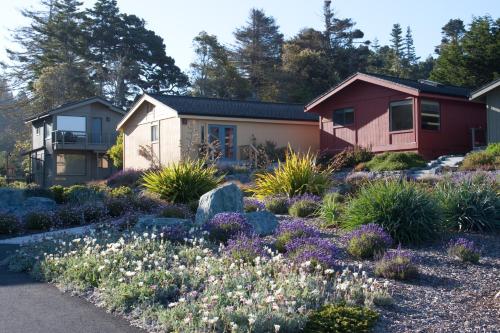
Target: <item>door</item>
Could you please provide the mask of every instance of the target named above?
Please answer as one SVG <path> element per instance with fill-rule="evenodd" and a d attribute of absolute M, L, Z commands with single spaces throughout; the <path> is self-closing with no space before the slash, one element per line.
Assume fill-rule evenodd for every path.
<path fill-rule="evenodd" d="M 226 125 L 209 125 L 209 141 L 213 146 L 216 151 L 220 157 L 224 160 L 236 160 L 237 154 L 236 130 L 236 126 Z"/>
<path fill-rule="evenodd" d="M 103 143 L 102 140 L 102 118 L 98 117 L 94 117 L 93 119 L 92 117 L 91 132 L 91 143 L 95 144 L 99 144 Z"/>

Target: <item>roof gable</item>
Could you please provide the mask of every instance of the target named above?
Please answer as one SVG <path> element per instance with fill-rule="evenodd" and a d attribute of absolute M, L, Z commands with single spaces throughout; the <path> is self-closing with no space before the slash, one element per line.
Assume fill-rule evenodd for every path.
<path fill-rule="evenodd" d="M 81 107 L 86 105 L 95 103 L 99 103 L 106 106 L 112 111 L 116 112 L 122 115 L 126 115 L 126 111 L 123 110 L 115 106 L 109 101 L 99 96 L 95 96 L 90 98 L 78 101 L 70 102 L 61 105 L 55 108 L 33 116 L 26 119 L 25 120 L 26 123 L 59 113 L 69 110 Z"/>
<path fill-rule="evenodd" d="M 310 110 L 315 106 L 357 81 L 362 81 L 381 86 L 415 96 L 417 96 L 423 93 L 426 94 L 440 95 L 466 99 L 468 99 L 469 93 L 469 89 L 460 87 L 443 85 L 430 81 L 421 80 L 417 81 L 378 74 L 356 73 L 313 100 L 305 106 L 306 112 Z"/>
<path fill-rule="evenodd" d="M 499 78 L 484 85 L 475 90 L 471 93 L 470 99 L 473 100 L 479 99 L 483 97 L 486 94 L 490 92 L 495 89 L 500 87 L 500 78 Z"/>

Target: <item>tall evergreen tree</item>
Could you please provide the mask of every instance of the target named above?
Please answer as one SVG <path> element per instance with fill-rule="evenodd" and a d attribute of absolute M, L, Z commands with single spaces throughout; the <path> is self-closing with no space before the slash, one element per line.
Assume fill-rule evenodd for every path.
<path fill-rule="evenodd" d="M 404 57 L 406 61 L 408 66 L 415 66 L 419 58 L 416 55 L 412 33 L 411 29 L 408 25 L 404 41 Z"/>
<path fill-rule="evenodd" d="M 404 49 L 403 34 L 401 26 L 399 23 L 395 23 L 397 24 L 394 24 L 391 32 L 391 46 L 397 56 L 401 58 L 402 57 L 404 53 Z"/>
<path fill-rule="evenodd" d="M 250 93 L 250 87 L 248 81 L 241 76 L 234 65 L 230 60 L 230 52 L 224 46 L 220 44 L 216 36 L 208 34 L 202 30 L 199 35 L 194 38 L 194 44 L 196 57 L 196 61 L 191 64 L 192 72 L 192 95 L 219 98 L 246 99 Z"/>
<path fill-rule="evenodd" d="M 276 99 L 277 84 L 279 80 L 279 68 L 281 61 L 281 57 L 283 42 L 283 34 L 279 31 L 279 27 L 276 23 L 274 18 L 270 16 L 266 16 L 263 10 L 253 8 L 250 12 L 250 18 L 246 25 L 233 32 L 236 39 L 236 46 L 234 52 L 238 67 L 245 75 L 249 80 L 254 93 L 257 99 L 266 100 L 272 100 Z"/>

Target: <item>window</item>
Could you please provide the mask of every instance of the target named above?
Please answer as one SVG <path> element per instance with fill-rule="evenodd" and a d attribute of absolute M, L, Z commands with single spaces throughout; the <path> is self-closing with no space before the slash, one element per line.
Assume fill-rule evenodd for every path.
<path fill-rule="evenodd" d="M 35 131 L 36 135 L 40 135 L 40 127 L 35 127 Z"/>
<path fill-rule="evenodd" d="M 57 175 L 65 175 L 78 176 L 82 176 L 86 174 L 86 156 L 82 154 L 57 154 L 56 165 L 56 171 Z"/>
<path fill-rule="evenodd" d="M 236 141 L 236 126 L 224 125 L 209 125 L 208 133 L 209 142 L 213 144 L 218 153 L 220 153 L 222 158 L 226 160 L 236 160 L 236 150 L 237 146 Z"/>
<path fill-rule="evenodd" d="M 108 169 L 109 167 L 109 163 L 107 158 L 103 156 L 98 156 L 97 159 L 97 167 L 103 169 Z"/>
<path fill-rule="evenodd" d="M 57 116 L 57 130 L 65 131 L 78 132 L 85 132 L 86 130 L 86 119 L 85 117 L 73 116 Z"/>
<path fill-rule="evenodd" d="M 421 128 L 427 130 L 434 130 L 436 131 L 440 129 L 440 106 L 438 102 L 430 101 L 425 101 L 425 100 L 421 102 Z"/>
<path fill-rule="evenodd" d="M 409 130 L 413 128 L 413 105 L 412 100 L 405 100 L 403 101 L 399 101 L 390 103 L 390 131 L 394 131 Z"/>
<path fill-rule="evenodd" d="M 352 108 L 342 108 L 344 109 L 339 109 L 334 111 L 333 114 L 333 121 L 335 125 L 339 125 L 344 126 L 352 125 L 354 122 L 354 109 Z"/>
<path fill-rule="evenodd" d="M 205 143 L 205 127 L 203 124 L 200 129 L 200 139 L 201 143 Z"/>
<path fill-rule="evenodd" d="M 155 142 L 158 141 L 159 138 L 158 125 L 152 125 L 151 128 L 151 142 Z"/>

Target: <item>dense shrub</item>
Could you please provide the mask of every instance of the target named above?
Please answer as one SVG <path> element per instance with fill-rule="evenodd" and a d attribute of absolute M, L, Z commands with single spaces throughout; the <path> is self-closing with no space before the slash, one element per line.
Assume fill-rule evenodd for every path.
<path fill-rule="evenodd" d="M 418 274 L 418 269 L 414 262 L 413 256 L 408 251 L 404 251 L 399 248 L 395 250 L 390 250 L 384 254 L 384 255 L 375 265 L 375 275 L 380 276 L 386 278 L 401 280 L 414 279 Z"/>
<path fill-rule="evenodd" d="M 329 268 L 334 266 L 335 262 L 335 258 L 338 252 L 336 246 L 328 239 L 317 237 L 302 237 L 298 238 L 294 238 L 286 244 L 286 255 L 298 264 L 307 264 L 314 268 L 318 265 L 324 268 Z"/>
<path fill-rule="evenodd" d="M 445 224 L 450 228 L 462 231 L 479 231 L 483 232 L 492 231 L 500 228 L 500 198 L 495 189 L 495 179 L 491 179 L 485 174 L 477 173 L 479 174 L 460 174 L 452 178 L 449 178 L 438 184 L 436 193 L 444 213 Z"/>
<path fill-rule="evenodd" d="M 264 203 L 267 210 L 275 214 L 280 214 L 278 215 L 286 214 L 288 213 L 289 205 L 289 199 L 283 196 L 272 196 L 270 197 L 265 198 Z"/>
<path fill-rule="evenodd" d="M 306 193 L 310 193 L 318 195 L 323 194 L 330 184 L 330 170 L 322 171 L 316 164 L 316 156 L 308 152 L 307 154 L 297 154 L 290 150 L 287 155 L 285 162 L 279 162 L 278 166 L 274 171 L 257 175 L 255 182 L 255 188 L 251 190 L 257 197 L 262 198 L 275 195 L 284 195 L 291 197 Z"/>
<path fill-rule="evenodd" d="M 87 203 L 89 204 L 85 204 L 81 207 L 83 214 L 83 218 L 86 223 L 94 223 L 99 222 L 106 217 L 107 217 L 107 211 L 105 206 L 101 203 Z"/>
<path fill-rule="evenodd" d="M 159 200 L 150 196 L 145 193 L 143 193 L 138 195 L 134 195 L 129 198 L 131 207 L 133 210 L 148 213 L 154 212 L 159 208 L 161 207 L 163 203 Z"/>
<path fill-rule="evenodd" d="M 500 156 L 500 143 L 492 143 L 488 145 L 485 150 L 487 153 L 492 154 L 496 156 Z"/>
<path fill-rule="evenodd" d="M 371 259 L 383 253 L 392 245 L 393 241 L 389 234 L 381 227 L 375 224 L 366 224 L 353 231 L 346 235 L 345 239 L 347 244 L 346 248 L 348 253 L 359 259 Z"/>
<path fill-rule="evenodd" d="M 226 243 L 230 238 L 234 237 L 239 234 L 250 234 L 252 230 L 252 226 L 248 223 L 246 219 L 242 214 L 238 213 L 230 212 L 220 213 L 216 214 L 213 218 L 208 221 L 205 227 L 208 232 L 210 236 L 213 240 L 222 242 Z"/>
<path fill-rule="evenodd" d="M 317 201 L 305 198 L 306 199 L 301 199 L 292 203 L 289 208 L 289 215 L 296 217 L 302 218 L 309 217 L 316 215 L 319 207 L 319 205 Z"/>
<path fill-rule="evenodd" d="M 63 205 L 57 210 L 56 215 L 57 224 L 63 227 L 74 226 L 78 226 L 84 224 L 83 212 L 81 208 L 77 206 L 69 205 Z"/>
<path fill-rule="evenodd" d="M 131 169 L 127 169 L 116 172 L 112 175 L 106 180 L 106 184 L 111 187 L 127 186 L 128 187 L 137 187 L 139 184 L 139 182 L 143 175 L 143 171 L 139 170 Z"/>
<path fill-rule="evenodd" d="M 93 187 L 81 185 L 74 185 L 64 189 L 64 195 L 65 201 L 74 204 L 82 204 L 90 202 L 102 201 L 104 197 L 104 193 L 99 189 L 97 187 Z"/>
<path fill-rule="evenodd" d="M 276 239 L 275 243 L 276 249 L 280 252 L 285 252 L 287 246 L 289 242 L 297 238 L 305 238 L 320 237 L 320 231 L 316 227 L 306 224 L 304 220 L 300 219 L 289 219 L 281 222 L 276 232 Z"/>
<path fill-rule="evenodd" d="M 339 170 L 345 168 L 351 168 L 357 166 L 358 164 L 370 161 L 374 155 L 370 149 L 361 147 L 360 146 L 356 146 L 352 148 L 347 148 L 340 152 L 334 155 L 330 161 L 330 165 L 333 170 Z"/>
<path fill-rule="evenodd" d="M 54 226 L 54 217 L 52 213 L 44 212 L 30 212 L 25 215 L 24 219 L 24 223 L 25 227 L 29 230 L 44 231 L 49 229 Z"/>
<path fill-rule="evenodd" d="M 479 151 L 470 153 L 466 155 L 459 169 L 466 171 L 477 170 L 496 170 L 500 169 L 500 143 L 495 143 L 493 144 L 489 144 L 484 151 Z"/>
<path fill-rule="evenodd" d="M 387 152 L 376 156 L 370 161 L 365 164 L 368 169 L 372 171 L 385 171 L 404 170 L 416 167 L 426 167 L 426 162 L 421 156 L 416 153 L 408 152 Z"/>
<path fill-rule="evenodd" d="M 28 186 L 24 191 L 25 198 L 26 197 L 43 197 L 53 199 L 53 194 L 51 190 L 50 189 L 46 189 L 35 185 L 36 186 Z"/>
<path fill-rule="evenodd" d="M 340 220 L 339 218 L 342 210 L 342 206 L 343 198 L 339 193 L 327 193 L 324 197 L 320 205 L 318 212 L 319 217 L 325 221 L 325 226 L 330 226 L 337 225 Z"/>
<path fill-rule="evenodd" d="M 133 195 L 133 192 L 131 188 L 126 186 L 120 186 L 118 187 L 109 189 L 107 195 L 109 196 L 107 197 L 118 198 L 124 198 L 129 197 Z"/>
<path fill-rule="evenodd" d="M 480 258 L 480 249 L 475 245 L 473 241 L 463 238 L 456 238 L 458 239 L 451 240 L 448 245 L 447 251 L 450 256 L 458 259 L 464 262 L 478 263 Z"/>
<path fill-rule="evenodd" d="M 158 215 L 159 217 L 170 218 L 174 218 L 185 219 L 189 217 L 190 215 L 189 208 L 185 206 L 177 205 L 169 205 L 169 206 L 162 208 L 159 214 Z"/>
<path fill-rule="evenodd" d="M 304 330 L 305 333 L 366 333 L 370 332 L 372 328 L 375 324 L 378 318 L 378 314 L 373 310 L 366 308 L 354 306 L 349 306 L 341 304 L 337 304 L 335 305 L 327 305 L 318 310 L 312 312 L 309 316 L 308 321 Z"/>
<path fill-rule="evenodd" d="M 252 198 L 244 197 L 244 211 L 246 212 L 250 212 L 261 211 L 265 210 L 265 206 L 263 202 L 255 198 Z"/>
<path fill-rule="evenodd" d="M 418 186 L 413 182 L 388 180 L 373 182 L 361 189 L 357 197 L 351 200 L 348 204 L 342 226 L 348 229 L 353 229 L 363 224 L 375 223 L 383 227 L 397 243 L 418 243 L 433 239 L 437 236 L 441 229 L 441 211 L 438 205 L 428 192 Z"/>
<path fill-rule="evenodd" d="M 128 197 L 108 197 L 104 202 L 107 212 L 110 217 L 118 217 L 124 214 L 128 211 L 133 209 L 133 199 L 132 199 Z"/>
<path fill-rule="evenodd" d="M 63 186 L 59 185 L 54 185 L 49 188 L 52 193 L 52 196 L 56 203 L 61 204 L 65 202 L 65 189 Z"/>
<path fill-rule="evenodd" d="M 262 258 L 269 256 L 265 250 L 264 245 L 261 239 L 257 236 L 249 236 L 245 234 L 240 234 L 233 238 L 229 239 L 226 246 L 225 251 L 230 257 L 236 260 L 241 260 L 248 263 L 252 263 L 258 257 Z"/>
<path fill-rule="evenodd" d="M 0 235 L 12 234 L 16 234 L 20 229 L 20 222 L 18 218 L 14 215 L 6 213 L 1 213 L 0 211 Z"/>
<path fill-rule="evenodd" d="M 211 165 L 206 166 L 203 160 L 188 160 L 182 162 L 176 163 L 166 167 L 161 170 L 146 172 L 143 177 L 143 185 L 150 191 L 159 195 L 163 199 L 175 203 L 187 203 L 193 200 L 197 200 L 205 193 L 213 189 L 222 182 L 222 176 L 216 176 L 217 170 L 215 166 Z"/>

